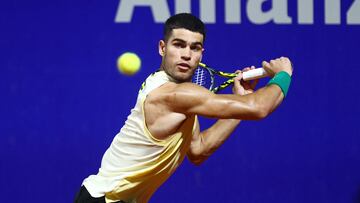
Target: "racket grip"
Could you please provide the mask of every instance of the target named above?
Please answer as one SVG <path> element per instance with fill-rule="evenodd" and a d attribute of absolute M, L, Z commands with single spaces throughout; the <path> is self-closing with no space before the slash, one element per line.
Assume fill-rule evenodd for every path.
<path fill-rule="evenodd" d="M 250 71 L 243 72 L 243 80 L 246 81 L 253 80 L 266 77 L 269 76 L 268 72 L 263 68 L 255 68 L 257 69 L 248 70 Z"/>

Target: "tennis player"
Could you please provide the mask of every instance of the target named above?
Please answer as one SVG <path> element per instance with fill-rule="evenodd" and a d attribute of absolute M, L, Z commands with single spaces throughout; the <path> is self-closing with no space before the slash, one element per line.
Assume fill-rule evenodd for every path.
<path fill-rule="evenodd" d="M 252 83 L 241 81 L 242 73 L 238 71 L 239 75 L 235 80 L 233 88 L 233 94 L 214 94 L 206 89 L 190 82 L 193 74 L 201 59 L 204 51 L 203 44 L 205 37 L 205 31 L 204 24 L 197 18 L 190 14 L 177 14 L 167 20 L 164 27 L 164 39 L 159 41 L 159 53 L 162 58 L 160 70 L 152 74 L 147 78 L 139 92 L 136 104 L 120 131 L 115 137 L 103 157 L 99 171 L 96 175 L 91 175 L 84 180 L 81 188 L 76 197 L 75 203 L 96 202 L 148 202 L 152 195 L 171 175 L 187 156 L 191 162 L 198 165 L 208 158 L 229 136 L 234 130 L 241 120 L 257 120 L 268 116 L 283 101 L 291 81 L 292 69 L 290 59 L 283 57 L 261 64 L 273 77 L 267 85 L 254 92 L 256 82 Z M 197 117 L 197 115 L 219 119 L 215 124 L 201 133 Z M 251 69 L 247 67 L 244 71 Z"/>

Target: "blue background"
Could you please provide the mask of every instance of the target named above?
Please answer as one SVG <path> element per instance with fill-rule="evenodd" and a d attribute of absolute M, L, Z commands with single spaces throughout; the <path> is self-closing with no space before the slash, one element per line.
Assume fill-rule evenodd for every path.
<path fill-rule="evenodd" d="M 32 1 L 14 0 L 1 2 L 0 11 L 0 120 L 0 180 L 1 202 L 72 202 L 84 178 L 97 172 L 103 154 L 124 122 L 135 102 L 138 89 L 146 76 L 158 68 L 160 63 L 157 46 L 162 36 L 162 23 L 154 23 L 151 11 L 148 7 L 136 7 L 131 23 L 114 23 L 119 1 L 77 0 L 50 1 L 40 0 Z M 224 2 L 217 1 L 216 23 L 207 25 L 208 32 L 203 61 L 226 71 L 251 65 L 260 66 L 262 60 L 268 60 L 285 55 L 290 57 L 295 65 L 293 81 L 289 94 L 284 103 L 271 115 L 262 121 L 244 121 L 222 147 L 200 167 L 193 166 L 187 159 L 170 179 L 157 191 L 150 202 L 313 202 L 360 202 L 360 133 L 357 116 L 360 112 L 358 83 L 360 71 L 359 61 L 360 25 L 346 25 L 346 12 L 352 1 L 341 1 L 341 25 L 325 25 L 324 20 L 324 1 L 316 1 L 314 7 L 314 25 L 301 25 L 297 24 L 296 1 L 289 2 L 289 14 L 293 19 L 293 23 L 288 25 L 278 25 L 271 22 L 263 25 L 255 25 L 248 20 L 245 10 L 246 1 L 242 1 L 242 24 L 224 24 Z M 127 51 L 136 52 L 142 59 L 142 68 L 136 76 L 128 77 L 120 74 L 116 68 L 117 57 Z M 192 1 L 192 14 L 199 15 L 199 1 Z M 215 120 L 201 119 L 203 130 Z M 170 14 L 174 14 L 174 1 L 169 1 Z"/>

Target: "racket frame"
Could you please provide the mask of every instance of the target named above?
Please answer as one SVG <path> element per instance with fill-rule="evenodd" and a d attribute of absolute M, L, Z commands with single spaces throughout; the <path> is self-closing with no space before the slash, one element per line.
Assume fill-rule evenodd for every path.
<path fill-rule="evenodd" d="M 210 84 L 209 90 L 215 93 L 227 87 L 233 83 L 234 81 L 234 79 L 232 79 L 238 75 L 235 73 L 229 73 L 221 71 L 216 70 L 203 63 L 202 64 L 200 61 L 199 66 L 209 72 L 210 78 L 211 86 Z M 219 85 L 215 87 L 214 88 L 215 82 L 215 75 L 217 75 L 226 78 L 230 78 Z"/>

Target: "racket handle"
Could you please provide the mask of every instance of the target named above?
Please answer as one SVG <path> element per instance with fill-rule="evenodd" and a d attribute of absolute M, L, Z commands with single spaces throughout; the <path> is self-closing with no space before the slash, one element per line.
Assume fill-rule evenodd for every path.
<path fill-rule="evenodd" d="M 250 71 L 243 72 L 243 80 L 246 81 L 253 80 L 266 77 L 269 76 L 269 75 L 264 68 L 255 68 L 257 69 L 248 70 Z"/>

